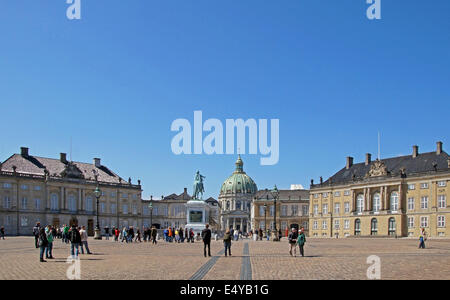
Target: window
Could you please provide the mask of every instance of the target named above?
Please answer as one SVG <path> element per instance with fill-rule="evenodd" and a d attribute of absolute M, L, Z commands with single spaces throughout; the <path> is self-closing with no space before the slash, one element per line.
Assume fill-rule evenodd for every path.
<path fill-rule="evenodd" d="M 27 201 L 27 198 L 25 197 L 23 197 L 21 203 L 21 208 L 23 209 L 27 209 L 27 203 L 28 205 Z"/>
<path fill-rule="evenodd" d="M 78 211 L 77 210 L 77 204 L 76 199 L 74 195 L 70 195 L 69 198 L 69 211 L 74 212 Z"/>
<path fill-rule="evenodd" d="M 298 205 L 293 205 L 292 204 L 291 209 L 292 216 L 297 216 L 298 214 Z"/>
<path fill-rule="evenodd" d="M 323 198 L 327 198 L 328 197 L 328 193 L 326 192 L 322 194 Z"/>
<path fill-rule="evenodd" d="M 428 189 L 429 188 L 429 184 L 427 183 L 421 183 L 421 189 Z"/>
<path fill-rule="evenodd" d="M 349 213 L 350 211 L 350 203 L 349 202 L 345 202 L 344 205 L 344 211 L 345 213 Z"/>
<path fill-rule="evenodd" d="M 319 198 L 319 194 L 315 194 L 313 195 L 314 199 L 318 199 Z"/>
<path fill-rule="evenodd" d="M 4 197 L 3 208 L 8 209 L 12 208 L 11 207 L 11 201 L 9 197 L 10 196 L 6 196 Z"/>
<path fill-rule="evenodd" d="M 358 213 L 362 213 L 364 210 L 364 195 L 361 194 L 357 196 L 357 202 L 356 200 L 357 207 L 357 211 Z"/>
<path fill-rule="evenodd" d="M 350 227 L 350 220 L 345 220 L 344 223 L 344 229 L 349 229 Z"/>
<path fill-rule="evenodd" d="M 50 209 L 54 211 L 57 210 L 58 210 L 58 195 L 56 194 L 51 194 L 50 199 Z"/>
<path fill-rule="evenodd" d="M 421 217 L 421 227 L 426 228 L 424 227 L 428 227 L 428 217 Z"/>
<path fill-rule="evenodd" d="M 264 216 L 265 214 L 265 212 L 264 205 L 260 205 L 262 206 L 259 206 L 259 216 Z"/>
<path fill-rule="evenodd" d="M 283 231 L 287 229 L 287 222 L 286 221 L 282 221 L 281 224 L 281 230 L 283 230 Z"/>
<path fill-rule="evenodd" d="M 340 213 L 340 203 L 335 203 L 334 212 L 335 214 L 339 215 Z"/>
<path fill-rule="evenodd" d="M 110 195 L 110 197 L 114 197 L 112 198 L 116 197 L 116 193 L 115 192 L 111 192 Z"/>
<path fill-rule="evenodd" d="M 316 219 L 313 223 L 313 229 L 316 230 L 318 229 L 318 222 Z"/>
<path fill-rule="evenodd" d="M 445 227 L 445 216 L 438 216 L 437 226 L 441 228 Z"/>
<path fill-rule="evenodd" d="M 287 216 L 287 208 L 289 208 L 285 205 L 284 204 L 281 208 L 281 216 Z"/>
<path fill-rule="evenodd" d="M 444 195 L 439 195 L 438 198 L 438 208 L 446 208 L 446 196 Z"/>
<path fill-rule="evenodd" d="M 87 196 L 86 198 L 85 205 L 86 205 L 85 210 L 89 212 L 93 212 L 93 198 L 91 196 Z"/>
<path fill-rule="evenodd" d="M 310 229 L 309 228 L 309 224 L 308 221 L 304 221 L 302 224 L 303 228 L 306 230 Z"/>
<path fill-rule="evenodd" d="M 135 216 L 137 213 L 137 206 L 138 205 L 134 204 L 132 206 L 132 212 Z"/>
<path fill-rule="evenodd" d="M 414 228 L 414 217 L 408 217 L 408 228 L 410 229 Z"/>
<path fill-rule="evenodd" d="M 415 184 L 408 184 L 408 190 L 415 190 Z"/>
<path fill-rule="evenodd" d="M 341 195 L 339 191 L 336 191 L 334 194 L 335 197 L 340 197 L 340 195 Z"/>
<path fill-rule="evenodd" d="M 328 221 L 324 220 L 322 222 L 322 229 L 327 229 L 327 222 Z"/>
<path fill-rule="evenodd" d="M 111 204 L 111 214 L 116 214 L 116 210 L 117 206 L 116 204 Z"/>
<path fill-rule="evenodd" d="M 414 210 L 414 205 L 415 201 L 414 197 L 410 197 L 409 199 L 408 197 L 408 210 Z"/>
<path fill-rule="evenodd" d="M 323 204 L 322 211 L 322 213 L 325 214 L 323 215 L 328 214 L 328 204 Z"/>
<path fill-rule="evenodd" d="M 137 199 L 137 194 L 132 194 L 132 198 L 135 199 Z"/>
<path fill-rule="evenodd" d="M 446 187 L 447 183 L 446 181 L 439 181 L 438 183 L 438 187 Z"/>
<path fill-rule="evenodd" d="M 21 217 L 21 226 L 23 227 L 28 226 L 28 218 L 26 217 Z"/>
<path fill-rule="evenodd" d="M 349 196 L 350 194 L 350 190 L 345 190 L 344 192 L 344 196 Z"/>
<path fill-rule="evenodd" d="M 371 235 L 377 235 L 378 231 L 378 223 L 376 218 L 375 218 L 371 220 Z"/>
<path fill-rule="evenodd" d="M 380 195 L 379 193 L 375 193 L 373 196 L 372 200 L 373 212 L 379 212 L 381 207 L 381 202 Z"/>
<path fill-rule="evenodd" d="M 37 185 L 38 186 L 34 186 L 34 190 L 36 191 L 40 191 L 41 190 L 41 186 Z"/>
<path fill-rule="evenodd" d="M 266 222 L 262 221 L 260 223 L 260 229 L 265 230 L 265 223 Z"/>
<path fill-rule="evenodd" d="M 148 206 L 144 204 L 143 207 L 143 214 L 145 215 L 149 215 L 150 214 Z"/>
<path fill-rule="evenodd" d="M 128 205 L 127 204 L 123 204 L 122 209 L 123 214 L 128 214 Z"/>
<path fill-rule="evenodd" d="M 398 192 L 395 191 L 391 193 L 390 202 L 391 207 L 391 211 L 397 211 L 399 206 L 399 196 Z"/>
<path fill-rule="evenodd" d="M 395 218 L 390 218 L 389 221 L 389 225 L 388 232 L 390 236 L 394 236 L 396 233 L 396 223 Z"/>
<path fill-rule="evenodd" d="M 39 198 L 35 198 L 37 199 L 34 199 L 34 201 L 35 207 L 34 205 L 35 210 L 40 210 L 41 208 L 41 200 Z"/>
<path fill-rule="evenodd" d="M 313 207 L 313 213 L 314 215 L 318 215 L 318 206 L 316 203 Z"/>
<path fill-rule="evenodd" d="M 241 210 L 241 201 L 237 201 L 236 204 L 236 210 Z"/>
<path fill-rule="evenodd" d="M 302 208 L 302 215 L 304 216 L 308 216 L 309 212 L 308 214 L 309 210 L 309 206 L 307 205 L 303 205 Z"/>
<path fill-rule="evenodd" d="M 335 229 L 338 229 L 336 230 L 340 229 L 340 220 L 335 220 L 335 224 L 334 225 Z"/>
<path fill-rule="evenodd" d="M 5 220 L 5 224 L 6 226 L 10 226 L 12 222 L 11 221 L 11 216 L 7 215 L 9 216 L 6 216 Z"/>
<path fill-rule="evenodd" d="M 428 209 L 428 197 L 426 196 L 422 197 L 421 198 L 421 209 Z"/>
<path fill-rule="evenodd" d="M 274 215 L 274 206 L 272 205 L 271 204 L 270 208 L 269 212 L 270 210 L 270 216 L 273 217 Z"/>
<path fill-rule="evenodd" d="M 100 213 L 105 213 L 105 203 L 103 202 L 101 203 L 100 204 Z"/>
<path fill-rule="evenodd" d="M 355 235 L 360 235 L 361 222 L 360 219 L 356 219 L 355 222 Z"/>
<path fill-rule="evenodd" d="M 24 184 L 22 184 L 21 187 L 22 190 L 28 190 L 28 185 Z"/>
<path fill-rule="evenodd" d="M 3 183 L 3 187 L 4 189 L 8 189 L 12 188 L 12 184 L 10 183 Z"/>
<path fill-rule="evenodd" d="M 124 193 L 122 193 L 122 198 L 128 198 L 128 194 Z"/>

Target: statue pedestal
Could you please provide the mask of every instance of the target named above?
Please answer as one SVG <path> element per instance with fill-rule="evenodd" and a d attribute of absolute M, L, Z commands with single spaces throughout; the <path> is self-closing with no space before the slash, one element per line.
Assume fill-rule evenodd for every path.
<path fill-rule="evenodd" d="M 186 203 L 187 213 L 186 212 L 187 218 L 187 222 L 186 227 L 189 231 L 192 228 L 195 234 L 196 235 L 204 229 L 207 223 L 208 225 L 209 219 L 210 209 L 208 204 L 202 200 L 193 199 Z"/>

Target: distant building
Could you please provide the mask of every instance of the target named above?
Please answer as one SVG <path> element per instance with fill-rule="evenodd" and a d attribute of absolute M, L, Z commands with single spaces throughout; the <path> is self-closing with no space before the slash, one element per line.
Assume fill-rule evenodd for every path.
<path fill-rule="evenodd" d="M 139 180 L 137 185 L 131 183 L 131 179 L 126 181 L 102 164 L 100 158 L 95 158 L 93 163 L 85 163 L 68 161 L 65 153 L 61 153 L 59 159 L 47 158 L 30 155 L 28 148 L 22 146 L 20 154 L 14 154 L 0 165 L 0 225 L 5 227 L 7 234 L 14 235 L 30 235 L 35 224 L 39 222 L 43 225 L 50 224 L 56 226 L 69 225 L 73 224 L 86 226 L 89 234 L 93 235 L 96 222 L 96 199 L 93 192 L 98 185 L 102 192 L 99 203 L 99 222 L 102 230 L 105 226 L 141 226 L 141 186 Z"/>
<path fill-rule="evenodd" d="M 450 231 L 447 221 L 450 216 L 450 207 L 447 201 L 450 195 L 448 184 L 450 177 L 450 156 L 443 151 L 442 143 L 438 141 L 436 151 L 420 154 L 418 146 L 414 146 L 412 155 L 396 157 L 373 161 L 370 154 L 366 155 L 365 162 L 354 164 L 352 157 L 348 157 L 346 166 L 324 182 L 320 180 L 318 184 L 311 183 L 310 208 L 310 232 L 317 237 L 377 236 L 418 236 L 422 227 L 432 237 L 450 237 Z"/>

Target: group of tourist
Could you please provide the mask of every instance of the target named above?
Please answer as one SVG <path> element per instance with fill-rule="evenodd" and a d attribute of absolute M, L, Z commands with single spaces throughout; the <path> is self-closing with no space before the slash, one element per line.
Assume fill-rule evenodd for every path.
<path fill-rule="evenodd" d="M 84 254 L 84 248 L 87 254 L 92 254 L 88 246 L 88 235 L 85 226 L 79 227 L 73 224 L 71 228 L 65 225 L 61 228 L 57 229 L 51 225 L 44 226 L 43 228 L 39 222 L 33 227 L 33 233 L 35 240 L 35 247 L 40 249 L 40 262 L 47 262 L 44 259 L 44 253 L 46 259 L 54 259 L 53 254 L 53 244 L 56 238 L 61 238 L 63 243 L 70 243 L 70 253 L 73 258 L 77 258 L 79 255 L 79 251 L 81 247 L 81 253 Z"/>
<path fill-rule="evenodd" d="M 158 235 L 157 230 L 154 226 L 150 228 L 145 228 L 143 227 L 142 231 L 137 227 L 135 232 L 134 226 L 125 227 L 121 230 L 118 228 L 112 227 L 112 233 L 115 242 L 121 241 L 123 244 L 124 240 L 127 243 L 138 242 L 142 242 L 142 235 L 144 242 L 152 242 L 153 244 L 157 244 Z M 105 232 L 106 240 L 109 240 L 109 229 L 105 228 Z"/>
<path fill-rule="evenodd" d="M 302 229 L 298 230 L 296 228 L 292 228 L 291 232 L 288 236 L 289 246 L 290 244 L 290 249 L 289 251 L 290 255 L 296 257 L 296 252 L 297 246 L 299 247 L 301 256 L 304 257 L 304 246 L 306 242 L 306 238 L 304 232 L 304 228 L 302 227 L 300 228 Z"/>

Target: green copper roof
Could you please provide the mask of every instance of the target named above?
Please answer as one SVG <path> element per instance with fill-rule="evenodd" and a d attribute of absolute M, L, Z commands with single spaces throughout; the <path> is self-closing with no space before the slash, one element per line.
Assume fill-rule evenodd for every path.
<path fill-rule="evenodd" d="M 220 194 L 239 193 L 248 194 L 252 194 L 257 192 L 257 187 L 255 183 L 243 170 L 243 162 L 239 154 L 239 156 L 235 164 L 236 168 L 232 175 L 228 179 L 223 182 L 221 189 Z"/>

